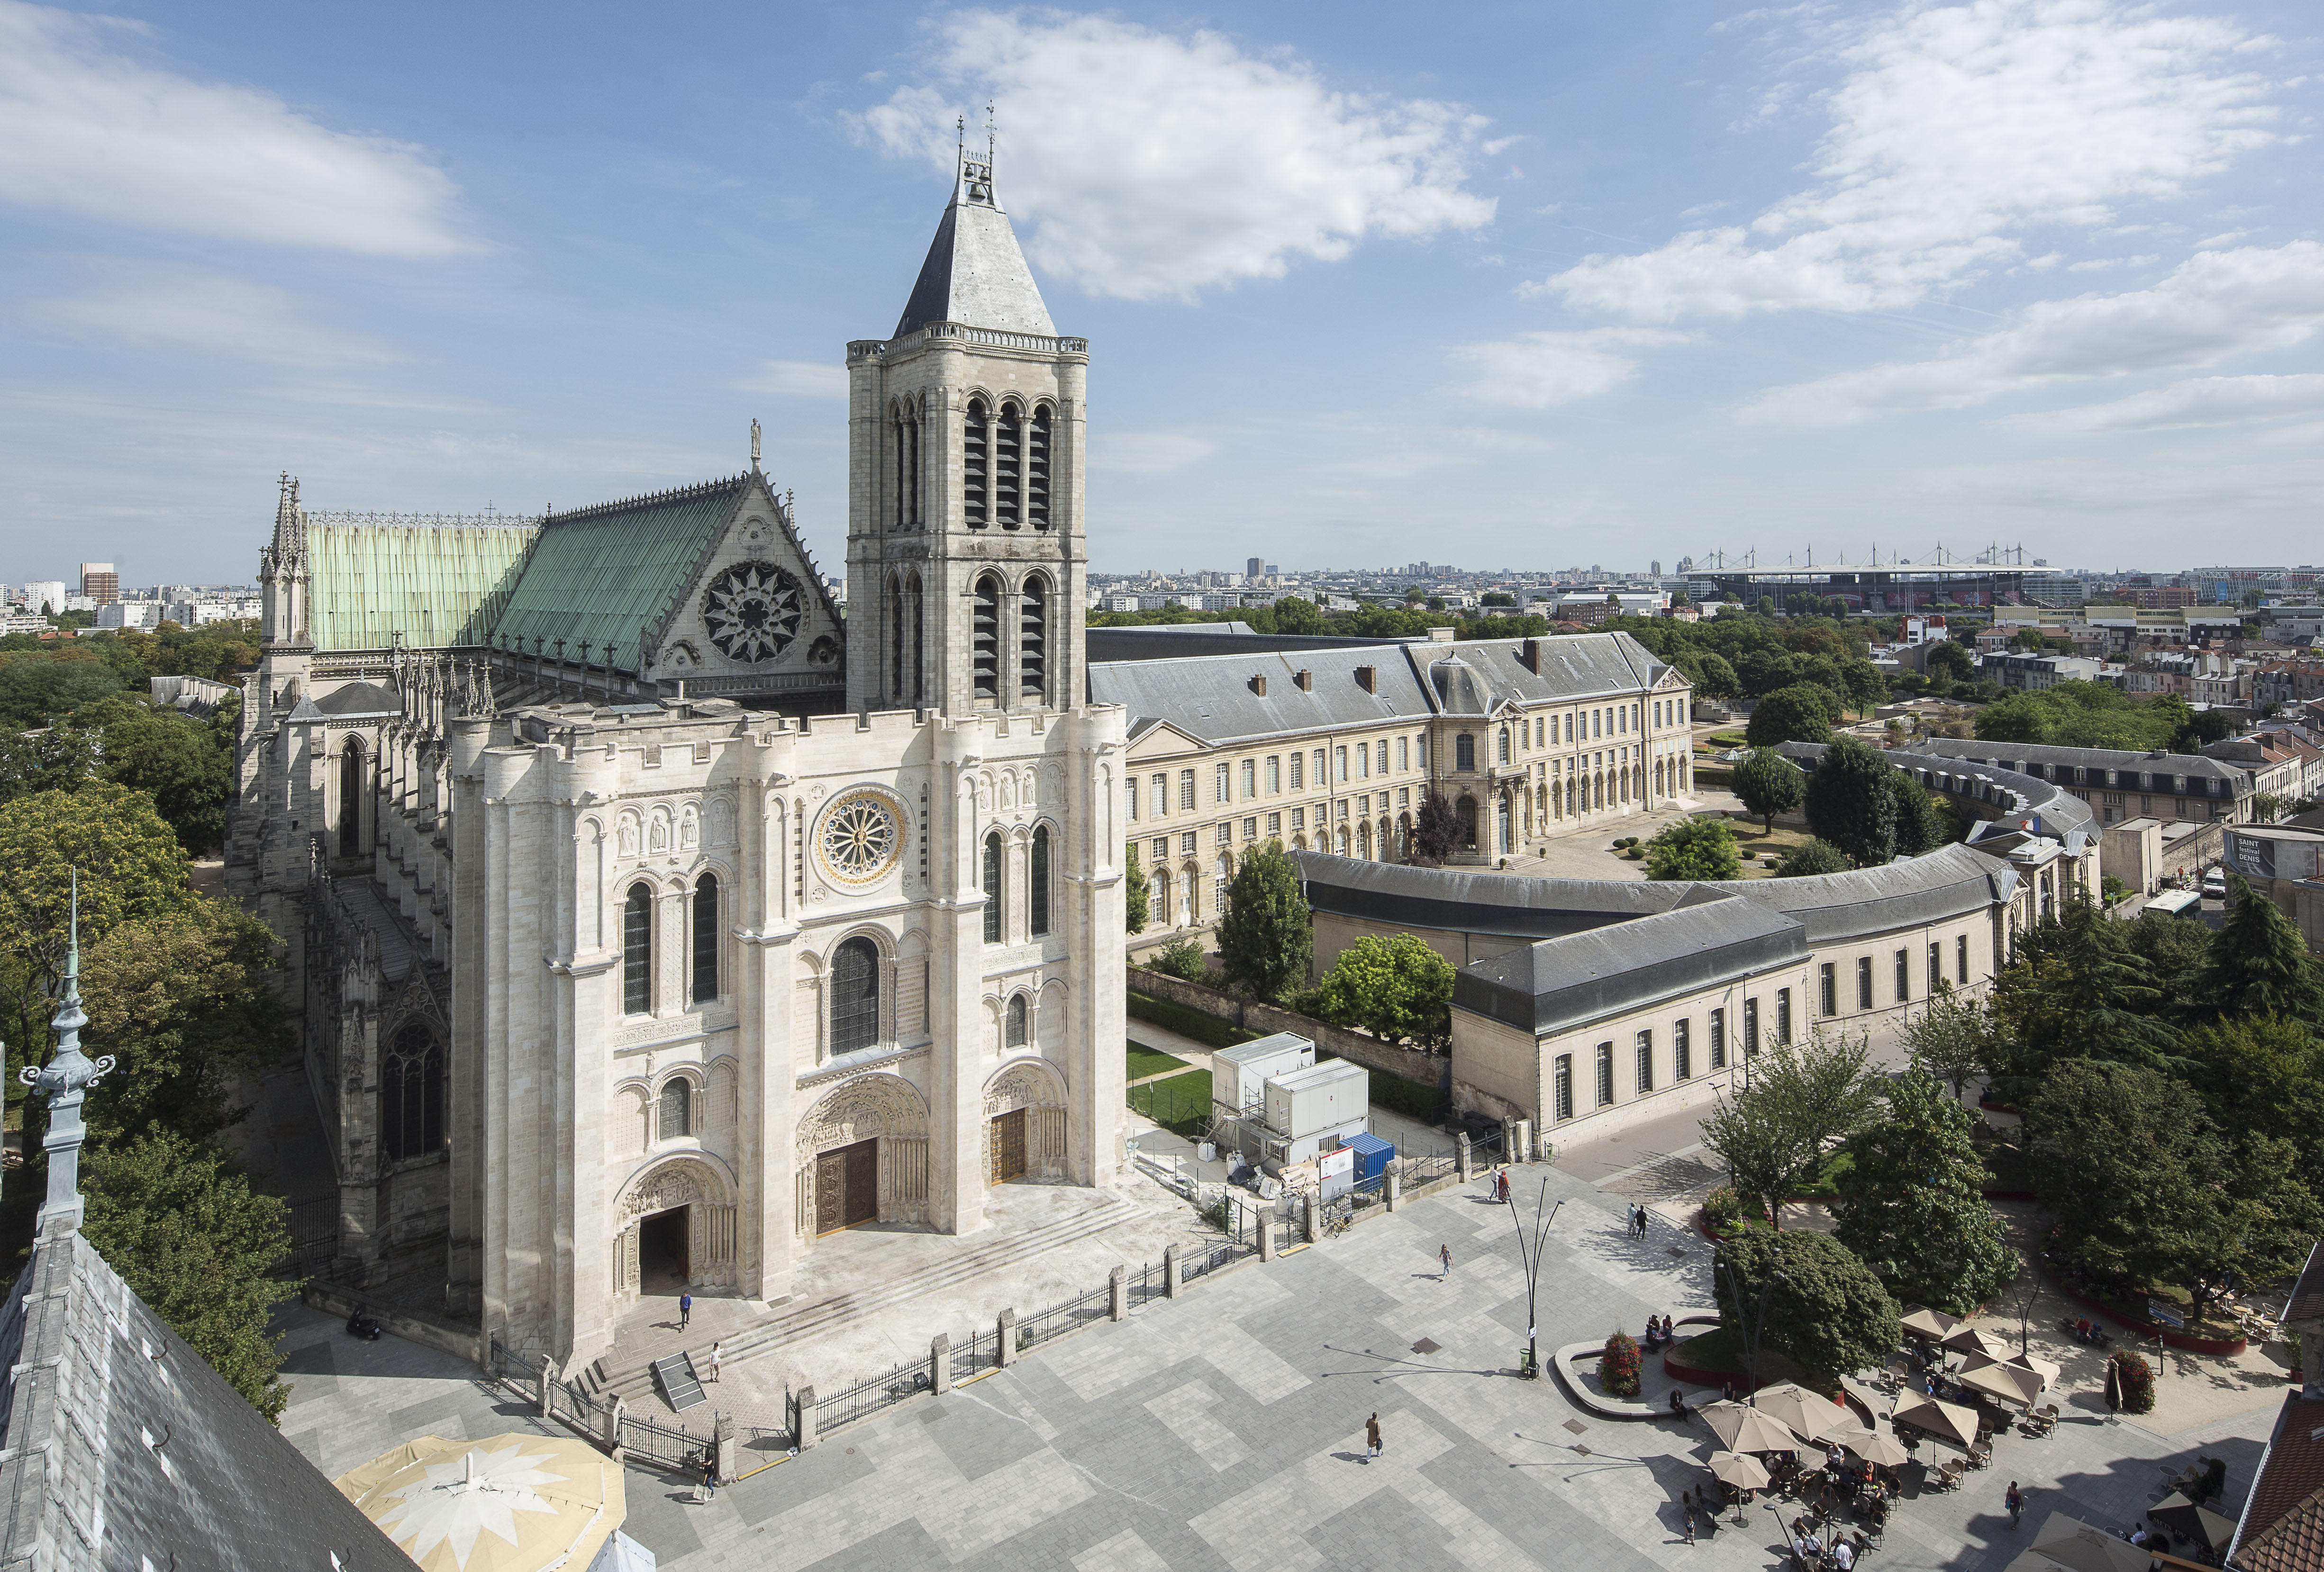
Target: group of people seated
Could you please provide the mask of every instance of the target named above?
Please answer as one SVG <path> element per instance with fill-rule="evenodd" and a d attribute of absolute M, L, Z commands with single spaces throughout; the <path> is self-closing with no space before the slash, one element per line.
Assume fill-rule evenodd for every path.
<path fill-rule="evenodd" d="M 2110 1343 L 2112 1339 L 2097 1322 L 2086 1317 L 2076 1317 L 2061 1324 L 2061 1330 L 2079 1342 L 2093 1346 L 2104 1346 Z"/>
<path fill-rule="evenodd" d="M 1840 1537 L 1828 1545 L 1822 1543 L 1817 1525 L 1802 1516 L 1794 1520 L 1792 1547 L 1796 1566 L 1838 1572 L 1851 1572 L 1868 1546 L 1861 1532 Z"/>
<path fill-rule="evenodd" d="M 1668 1347 L 1675 1341 L 1671 1317 L 1667 1315 L 1657 1317 L 1649 1315 L 1642 1344 L 1643 1348 L 1648 1353 L 1656 1352 Z"/>

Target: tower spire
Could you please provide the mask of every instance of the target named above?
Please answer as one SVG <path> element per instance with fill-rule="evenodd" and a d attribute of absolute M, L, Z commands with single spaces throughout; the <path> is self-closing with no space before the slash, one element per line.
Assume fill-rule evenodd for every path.
<path fill-rule="evenodd" d="M 43 1094 L 50 1106 L 49 1127 L 42 1144 L 48 1158 L 48 1194 L 37 1218 L 44 1229 L 53 1218 L 61 1219 L 68 1229 L 78 1229 L 85 1205 L 78 1189 L 78 1163 L 87 1130 L 80 1113 L 87 1088 L 115 1068 L 115 1058 L 107 1054 L 92 1062 L 81 1050 L 78 1034 L 88 1023 L 78 990 L 78 868 L 73 869 L 68 954 L 58 1012 L 51 1021 L 60 1036 L 57 1053 L 45 1068 L 27 1067 L 20 1071 L 20 1082 Z"/>

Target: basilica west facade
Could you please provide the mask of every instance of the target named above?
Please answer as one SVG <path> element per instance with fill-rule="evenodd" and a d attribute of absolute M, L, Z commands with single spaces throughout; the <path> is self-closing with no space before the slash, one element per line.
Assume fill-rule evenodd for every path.
<path fill-rule="evenodd" d="M 594 1358 L 650 1283 L 779 1300 L 819 1236 L 870 1219 L 975 1231 L 995 1185 L 1024 1180 L 1106 1186 L 1120 1162 L 1125 712 L 1085 697 L 1085 342 L 1056 334 L 982 161 L 967 157 L 895 332 L 849 345 L 848 615 L 842 617 L 759 455 L 733 478 L 536 519 L 443 519 L 311 511 L 286 476 L 262 565 L 264 648 L 242 714 L 228 881 L 285 940 L 307 1069 L 338 1171 L 338 1275 L 442 1284 L 442 1307 L 518 1351 Z"/>

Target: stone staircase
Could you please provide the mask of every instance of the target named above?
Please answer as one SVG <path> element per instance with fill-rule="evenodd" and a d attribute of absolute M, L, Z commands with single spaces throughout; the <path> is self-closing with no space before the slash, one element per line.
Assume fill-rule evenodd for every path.
<path fill-rule="evenodd" d="M 1049 1251 L 1148 1216 L 1132 1203 L 1110 1197 L 1104 1203 L 1082 1213 L 970 1247 L 927 1268 L 856 1292 L 843 1293 L 789 1308 L 721 1339 L 722 1362 L 727 1367 L 898 1305 L 996 1274 Z M 703 1334 L 654 1325 L 648 1336 L 628 1342 L 577 1375 L 594 1393 L 620 1396 L 632 1407 L 666 1408 L 653 1380 L 653 1363 L 702 1344 Z M 872 1374 L 872 1371 L 832 1373 L 844 1378 Z"/>

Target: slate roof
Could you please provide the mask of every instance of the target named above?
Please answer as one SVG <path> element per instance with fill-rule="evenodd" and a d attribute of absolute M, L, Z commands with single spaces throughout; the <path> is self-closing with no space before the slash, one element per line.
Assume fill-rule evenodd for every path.
<path fill-rule="evenodd" d="M 1726 887 L 1683 881 L 1587 880 L 1521 877 L 1457 868 L 1426 869 L 1305 851 L 1290 854 L 1312 908 L 1336 915 L 1371 920 L 1391 926 L 1411 925 L 1526 938 L 1548 938 L 1640 919 L 1686 906 L 1727 898 Z"/>
<path fill-rule="evenodd" d="M 1091 627 L 1086 630 L 1086 659 L 1093 663 L 1206 656 L 1324 650 L 1397 644 L 1402 640 L 1343 635 L 1303 635 L 1263 634 L 1250 630 L 1245 624 L 1201 623 L 1119 627 Z"/>
<path fill-rule="evenodd" d="M 2282 1323 L 2303 1322 L 2324 1322 L 2324 1239 L 2313 1245 L 2282 1318 Z M 2324 1371 L 2315 1374 L 2319 1384 L 2324 1384 Z"/>
<path fill-rule="evenodd" d="M 1453 1004 L 1544 1035 L 1743 977 L 1804 961 L 1810 954 L 1806 933 L 1800 922 L 1754 902 L 1724 898 L 1637 919 L 1629 923 L 1541 942 L 1471 965 L 1455 976 Z"/>
<path fill-rule="evenodd" d="M 1924 742 L 1907 749 L 1881 750 L 1889 762 L 1932 787 L 1955 795 L 1936 777 L 1944 776 L 1972 781 L 1981 777 L 1993 787 L 2015 796 L 2015 805 L 1992 795 L 1977 799 L 2008 807 L 2016 817 L 2015 828 L 2029 828 L 2032 818 L 2040 818 L 2040 833 L 2068 838 L 2070 849 L 2079 854 L 2080 843 L 2071 840 L 2074 832 L 2088 832 L 2096 825 L 2096 814 L 2088 803 L 2061 786 L 2036 775 L 2020 772 L 2008 765 L 1995 765 L 1979 758 L 1932 754 Z M 1777 752 L 1812 771 L 1829 744 L 1786 742 L 1777 745 Z"/>
<path fill-rule="evenodd" d="M 1413 660 L 1425 665 L 1453 657 L 1474 671 L 1479 681 L 1497 697 L 1529 705 L 1559 703 L 1630 693 L 1650 685 L 1672 669 L 1625 631 L 1526 639 L 1406 644 Z M 1524 662 L 1527 646 L 1535 647 L 1542 669 L 1536 673 Z"/>
<path fill-rule="evenodd" d="M 2227 1559 L 2251 1572 L 2324 1572 L 2324 1401 L 2288 1393 L 2246 1500 Z"/>
<path fill-rule="evenodd" d="M 1855 936 L 1945 920 L 1985 910 L 2015 888 L 2016 875 L 2001 861 L 1962 844 L 1950 844 L 1931 853 L 1876 867 L 1802 878 L 1735 881 L 1717 887 L 1801 921 L 1811 944 L 1845 941 Z"/>
<path fill-rule="evenodd" d="M 567 659 L 586 659 L 622 671 L 636 673 L 641 640 L 657 634 L 692 585 L 753 478 L 748 474 L 548 517 L 505 609 L 489 629 L 493 647 L 555 655 L 560 639 Z"/>
<path fill-rule="evenodd" d="M 306 527 L 309 574 L 308 621 L 314 647 L 319 651 L 480 645 L 516 584 L 537 529 L 528 525 L 447 525 L 309 522 Z"/>
<path fill-rule="evenodd" d="M 317 702 L 315 707 L 325 716 L 337 719 L 400 714 L 401 707 L 400 697 L 392 689 L 374 683 L 359 681 L 342 685 Z"/>
<path fill-rule="evenodd" d="M 899 339 L 932 323 L 943 322 L 1044 336 L 1056 336 L 1054 324 L 1026 263 L 1008 218 L 987 181 L 974 188 L 963 177 L 956 184 L 893 336 Z"/>
<path fill-rule="evenodd" d="M 1947 758 L 1972 760 L 2006 770 L 2019 770 L 2021 766 L 2061 767 L 2217 778 L 2248 783 L 2247 771 L 2230 763 L 2203 756 L 2070 747 L 2042 744 L 1926 738 L 1895 752 L 1904 755 L 1933 755 Z M 2052 777 L 2029 769 L 2023 772 L 2045 780 Z"/>
<path fill-rule="evenodd" d="M 300 1454 L 140 1301 L 85 1238 L 53 1223 L 37 1245 L 0 1317 L 0 1572 L 131 1572 L 141 1567 L 267 1568 L 269 1572 L 410 1572 L 411 1561 Z"/>

